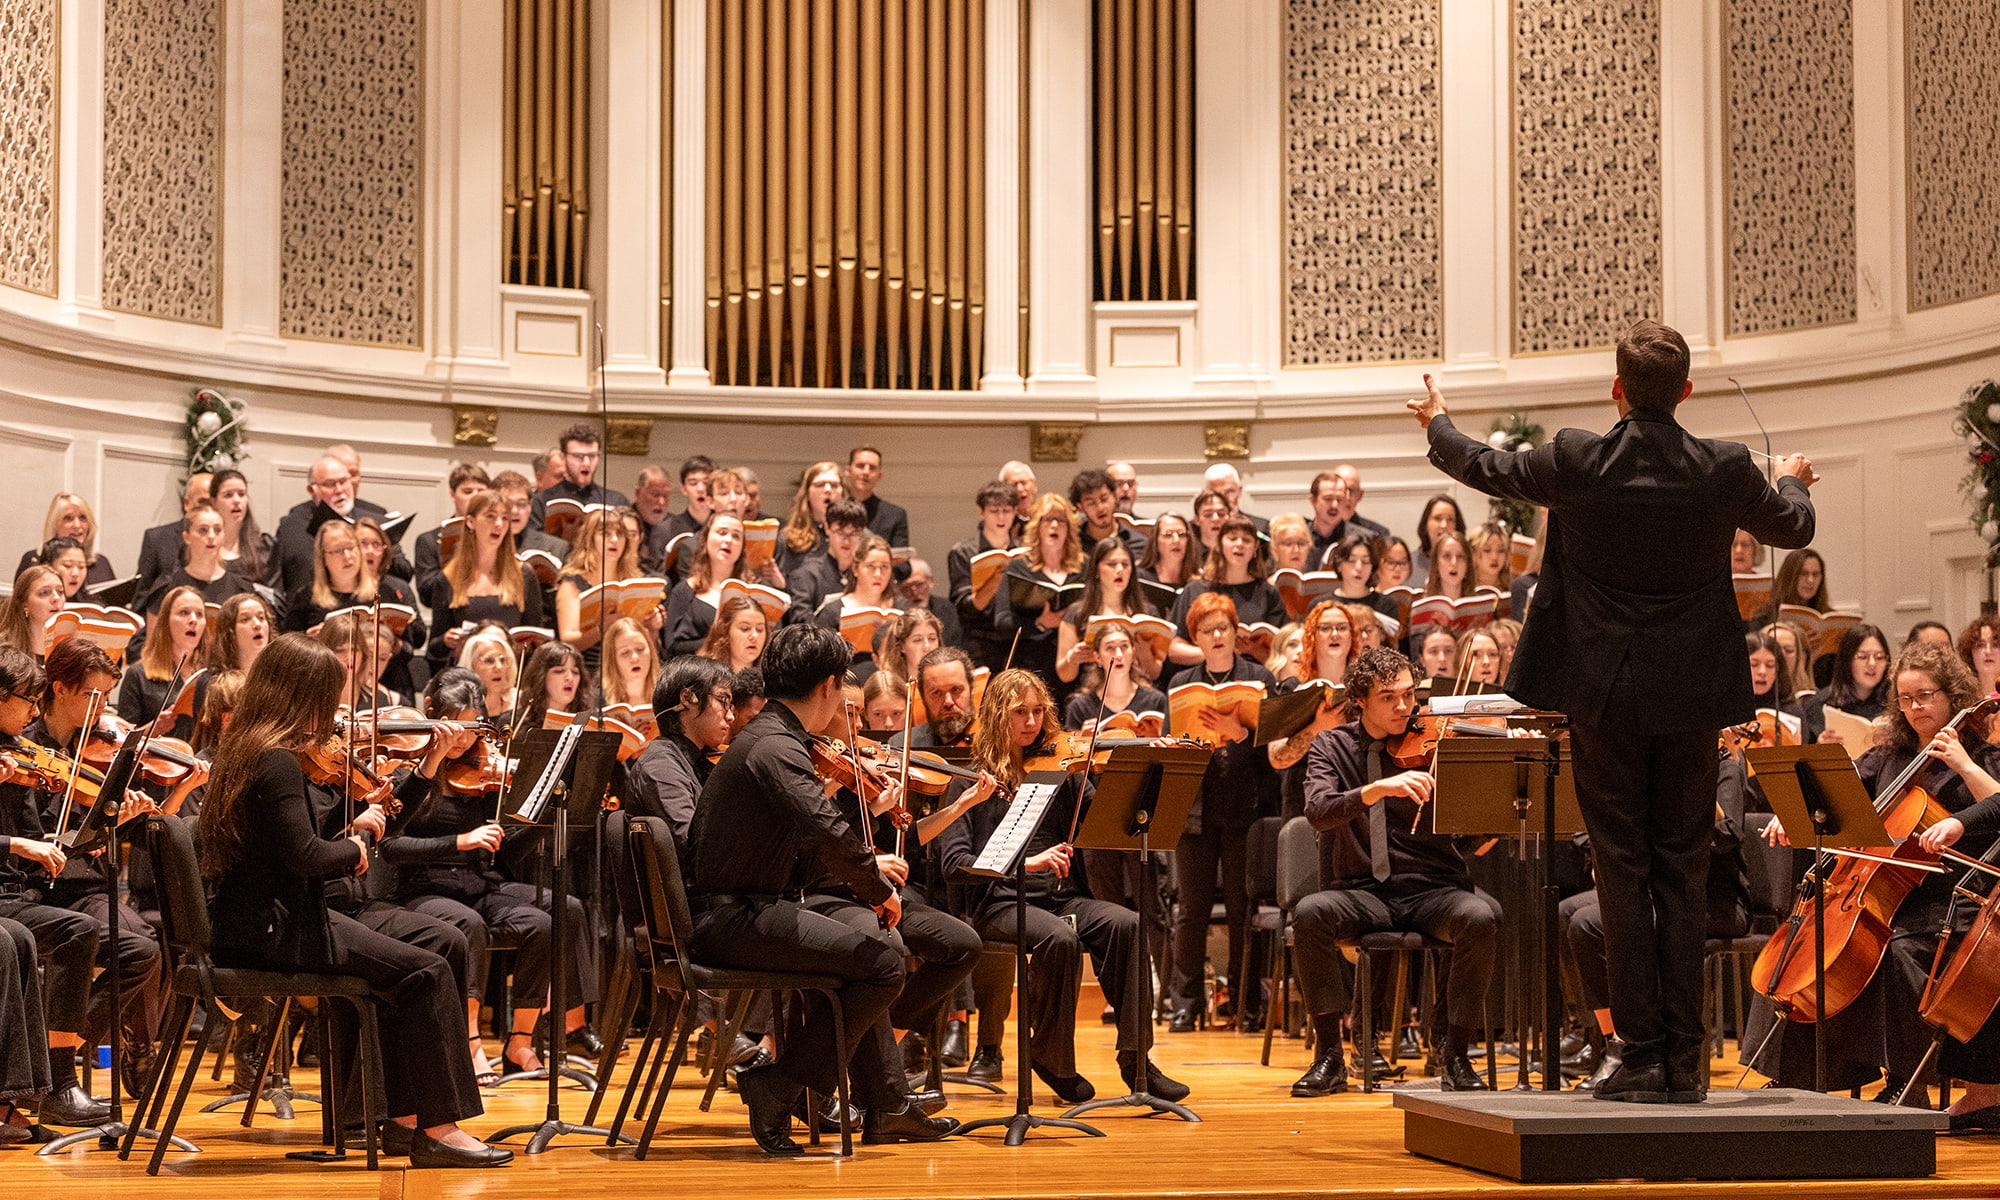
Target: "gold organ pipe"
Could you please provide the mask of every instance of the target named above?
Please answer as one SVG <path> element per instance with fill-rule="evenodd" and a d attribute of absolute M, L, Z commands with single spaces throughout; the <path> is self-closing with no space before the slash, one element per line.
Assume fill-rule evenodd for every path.
<path fill-rule="evenodd" d="M 544 98 L 544 106 L 549 112 L 551 132 L 550 216 L 552 221 L 550 256 L 544 272 L 544 282 L 551 286 L 563 286 L 569 258 L 569 220 L 571 212 L 568 103 L 575 87 L 571 72 L 573 61 L 573 7 L 565 0 L 553 0 L 554 38 L 551 58 L 553 77 L 551 94 Z"/>
<path fill-rule="evenodd" d="M 859 262 L 860 345 L 862 364 L 860 387 L 878 387 L 876 370 L 881 327 L 882 279 L 883 133 L 882 0 L 861 0 L 860 33 Z"/>
<path fill-rule="evenodd" d="M 927 292 L 926 190 L 930 182 L 926 151 L 925 95 L 921 86 L 927 59 L 925 50 L 927 21 L 926 0 L 908 0 L 905 27 L 905 178 L 906 270 L 905 315 L 909 362 L 909 387 L 918 388 L 935 386 L 927 367 L 934 367 L 935 361 L 926 340 L 924 315 Z"/>
<path fill-rule="evenodd" d="M 930 26 L 925 63 L 928 155 L 932 179 L 927 189 L 928 206 L 926 263 L 929 289 L 926 328 L 930 357 L 929 377 L 932 387 L 950 387 L 945 371 L 944 312 L 946 304 L 949 176 L 951 156 L 947 141 L 945 0 L 930 0 L 928 10 Z"/>
<path fill-rule="evenodd" d="M 965 381 L 966 388 L 979 388 L 984 360 L 985 272 L 984 234 L 985 226 L 984 186 L 986 92 L 984 86 L 985 38 L 985 0 L 970 0 L 967 18 L 967 69 L 964 75 L 968 124 L 966 163 L 966 223 L 967 227 Z"/>
<path fill-rule="evenodd" d="M 967 80 L 967 0 L 949 0 L 948 33 L 944 78 L 955 85 L 946 89 L 948 139 L 945 147 L 947 156 L 945 311 L 945 365 L 940 372 L 940 387 L 963 387 L 965 320 L 967 225 L 966 164 L 969 147 Z"/>
<path fill-rule="evenodd" d="M 792 343 L 789 349 L 792 386 L 804 386 L 808 340 L 807 329 L 810 265 L 810 144 L 811 88 L 807 77 L 810 61 L 810 0 L 791 0 L 791 17 L 788 28 L 785 75 L 790 108 L 786 141 L 788 172 L 786 201 L 788 217 L 787 247 L 790 265 L 790 293 L 788 298 Z"/>
<path fill-rule="evenodd" d="M 1118 295 L 1113 282 L 1118 259 L 1116 248 L 1116 141 L 1106 123 L 1116 104 L 1115 84 L 1117 80 L 1115 0 L 1097 0 L 1095 11 L 1095 93 L 1097 118 L 1093 129 L 1097 225 L 1098 297 L 1106 300 Z"/>
<path fill-rule="evenodd" d="M 786 198 L 789 192 L 788 159 L 783 150 L 788 144 L 788 76 L 785 63 L 788 0 L 766 0 L 766 34 L 760 53 L 766 64 L 765 143 L 759 148 L 765 171 L 765 274 L 768 297 L 767 313 L 770 366 L 768 381 L 771 386 L 782 386 L 787 305 L 792 294 L 788 286 L 788 221 Z"/>
<path fill-rule="evenodd" d="M 1194 265 L 1193 160 L 1195 80 L 1193 46 L 1194 24 L 1193 0 L 1176 0 L 1176 15 L 1174 37 L 1175 83 L 1174 223 L 1177 288 L 1168 298 L 1184 300 L 1195 298 Z"/>
<path fill-rule="evenodd" d="M 884 86 L 883 141 L 882 152 L 884 309 L 882 316 L 887 386 L 896 387 L 900 378 L 909 378 L 914 386 L 914 354 L 906 376 L 902 367 L 907 287 L 904 249 L 906 176 L 907 166 L 904 143 L 907 66 L 905 55 L 905 0 L 886 0 L 882 30 Z"/>
<path fill-rule="evenodd" d="M 1136 257 L 1136 279 L 1133 295 L 1153 294 L 1150 287 L 1152 260 L 1153 217 L 1156 176 L 1154 170 L 1155 88 L 1154 19 L 1157 0 L 1136 0 L 1135 26 L 1127 34 L 1133 47 L 1134 77 L 1130 80 L 1135 117 L 1134 134 L 1135 181 L 1133 214 Z"/>
<path fill-rule="evenodd" d="M 744 364 L 738 383 L 754 385 L 760 380 L 766 300 L 764 265 L 765 243 L 764 155 L 754 144 L 765 130 L 764 89 L 764 0 L 744 0 L 744 106 L 742 122 L 750 149 L 744 157 Z"/>
<path fill-rule="evenodd" d="M 828 340 L 832 346 L 832 370 L 824 385 L 851 387 L 858 316 L 855 311 L 857 285 L 859 180 L 858 175 L 860 55 L 857 0 L 838 0 L 835 18 L 836 103 L 833 229 L 835 332 Z"/>
<path fill-rule="evenodd" d="M 1116 211 L 1116 236 L 1118 268 L 1112 299 L 1134 299 L 1131 278 L 1133 216 L 1135 205 L 1135 165 L 1133 149 L 1135 112 L 1132 83 L 1134 72 L 1132 31 L 1135 19 L 1134 0 L 1119 0 L 1117 22 L 1114 35 L 1117 66 L 1115 103 L 1113 113 L 1117 162 Z"/>
<path fill-rule="evenodd" d="M 721 355 L 711 366 L 716 383 L 738 382 L 742 348 L 744 234 L 742 216 L 744 205 L 743 61 L 745 54 L 743 0 L 723 0 L 723 94 L 721 163 L 722 197 L 722 293 L 723 297 Z"/>
<path fill-rule="evenodd" d="M 713 380 L 721 383 L 729 378 L 721 340 L 721 311 L 723 304 L 723 213 L 724 197 L 722 171 L 709 169 L 705 183 L 705 328 L 708 360 Z M 723 133 L 723 80 L 721 71 L 711 70 L 707 75 L 705 88 L 707 107 L 705 126 L 707 159 L 711 163 L 721 162 Z M 706 52 L 710 63 L 721 61 L 724 35 L 723 0 L 707 0 Z"/>

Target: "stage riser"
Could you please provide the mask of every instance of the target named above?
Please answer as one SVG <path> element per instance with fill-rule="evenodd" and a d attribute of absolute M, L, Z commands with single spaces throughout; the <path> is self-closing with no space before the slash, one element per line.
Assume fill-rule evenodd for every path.
<path fill-rule="evenodd" d="M 1922 1178 L 1936 1172 L 1935 1135 L 1927 1131 L 1806 1131 L 1781 1135 L 1690 1133 L 1649 1135 L 1561 1135 L 1524 1137 L 1411 1115 L 1405 1122 L 1405 1147 L 1414 1154 L 1528 1183 L 1577 1183 L 1616 1179 L 1671 1180 L 1734 1180 L 1862 1178 Z"/>

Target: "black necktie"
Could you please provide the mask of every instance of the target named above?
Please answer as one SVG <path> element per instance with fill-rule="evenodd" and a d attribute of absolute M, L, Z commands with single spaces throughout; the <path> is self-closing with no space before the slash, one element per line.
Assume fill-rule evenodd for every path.
<path fill-rule="evenodd" d="M 1387 816 L 1386 811 L 1387 797 L 1369 807 L 1369 834 L 1372 874 L 1378 882 L 1387 880 L 1391 873 Z M 1379 781 L 1385 774 L 1382 740 L 1370 741 L 1368 752 L 1368 782 Z"/>

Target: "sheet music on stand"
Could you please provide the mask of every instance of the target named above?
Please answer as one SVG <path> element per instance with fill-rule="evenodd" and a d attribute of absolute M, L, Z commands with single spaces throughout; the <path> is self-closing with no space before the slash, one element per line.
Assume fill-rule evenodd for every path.
<path fill-rule="evenodd" d="M 996 877 L 1007 877 L 1013 874 L 1014 865 L 1043 819 L 1051 802 L 1064 779 L 1060 774 L 1051 776 L 1031 776 L 1020 785 L 999 825 L 973 865 L 965 869 L 974 874 Z"/>

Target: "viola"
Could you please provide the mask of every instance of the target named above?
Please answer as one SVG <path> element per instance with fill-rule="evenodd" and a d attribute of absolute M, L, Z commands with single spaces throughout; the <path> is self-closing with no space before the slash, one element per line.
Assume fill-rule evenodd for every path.
<path fill-rule="evenodd" d="M 507 780 L 507 765 L 505 753 L 490 735 L 482 735 L 465 754 L 441 764 L 436 778 L 439 788 L 447 794 L 465 796 L 488 794 L 504 786 Z"/>
<path fill-rule="evenodd" d="M 1413 714 L 1406 732 L 1390 742 L 1384 751 L 1395 765 L 1405 770 L 1428 770 L 1433 764 L 1438 743 L 1446 737 L 1464 736 L 1487 737 L 1507 737 L 1508 731 L 1505 717 L 1456 718 L 1439 715 Z"/>
<path fill-rule="evenodd" d="M 207 778 L 209 764 L 197 757 L 188 742 L 170 737 L 153 736 L 146 739 L 135 766 L 140 778 L 149 783 L 171 788 L 178 787 L 192 777 Z M 83 746 L 83 762 L 101 772 L 107 768 L 134 727 L 116 716 L 105 716 Z"/>
<path fill-rule="evenodd" d="M 321 786 L 339 788 L 345 796 L 361 805 L 380 805 L 387 815 L 394 816 L 400 812 L 400 803 L 392 793 L 393 781 L 381 776 L 338 735 L 296 751 L 308 779 Z"/>
<path fill-rule="evenodd" d="M 816 775 L 824 782 L 830 782 L 857 795 L 865 808 L 879 801 L 884 789 L 892 782 L 887 765 L 878 759 L 863 758 L 841 740 L 821 735 L 812 735 L 808 747 Z M 897 827 L 906 829 L 912 819 L 906 807 L 900 806 L 889 813 Z"/>
<path fill-rule="evenodd" d="M 1925 873 L 1870 859 L 1822 856 L 1817 868 L 1801 881 L 1798 898 L 1782 929 L 1770 939 L 1752 967 L 1752 985 L 1771 999 L 1790 1021 L 1805 1023 L 1836 1015 L 1861 993 L 1879 967 L 1892 934 L 1891 924 L 1898 906 L 1921 882 Z M 1882 789 L 1874 805 L 1896 846 L 1866 849 L 1868 853 L 1921 865 L 1935 864 L 1940 857 L 1923 850 L 1915 834 L 1951 814 L 1925 789 L 1914 784 L 1918 773 L 1934 760 L 1920 750 L 1911 763 Z M 1820 972 L 1815 948 L 1818 905 L 1815 901 L 1815 879 L 1825 875 L 1825 1013 L 1819 1011 L 1817 995 Z M 2000 709 L 2000 698 L 1988 698 L 1954 715 L 1944 728 L 1954 728 Z"/>

